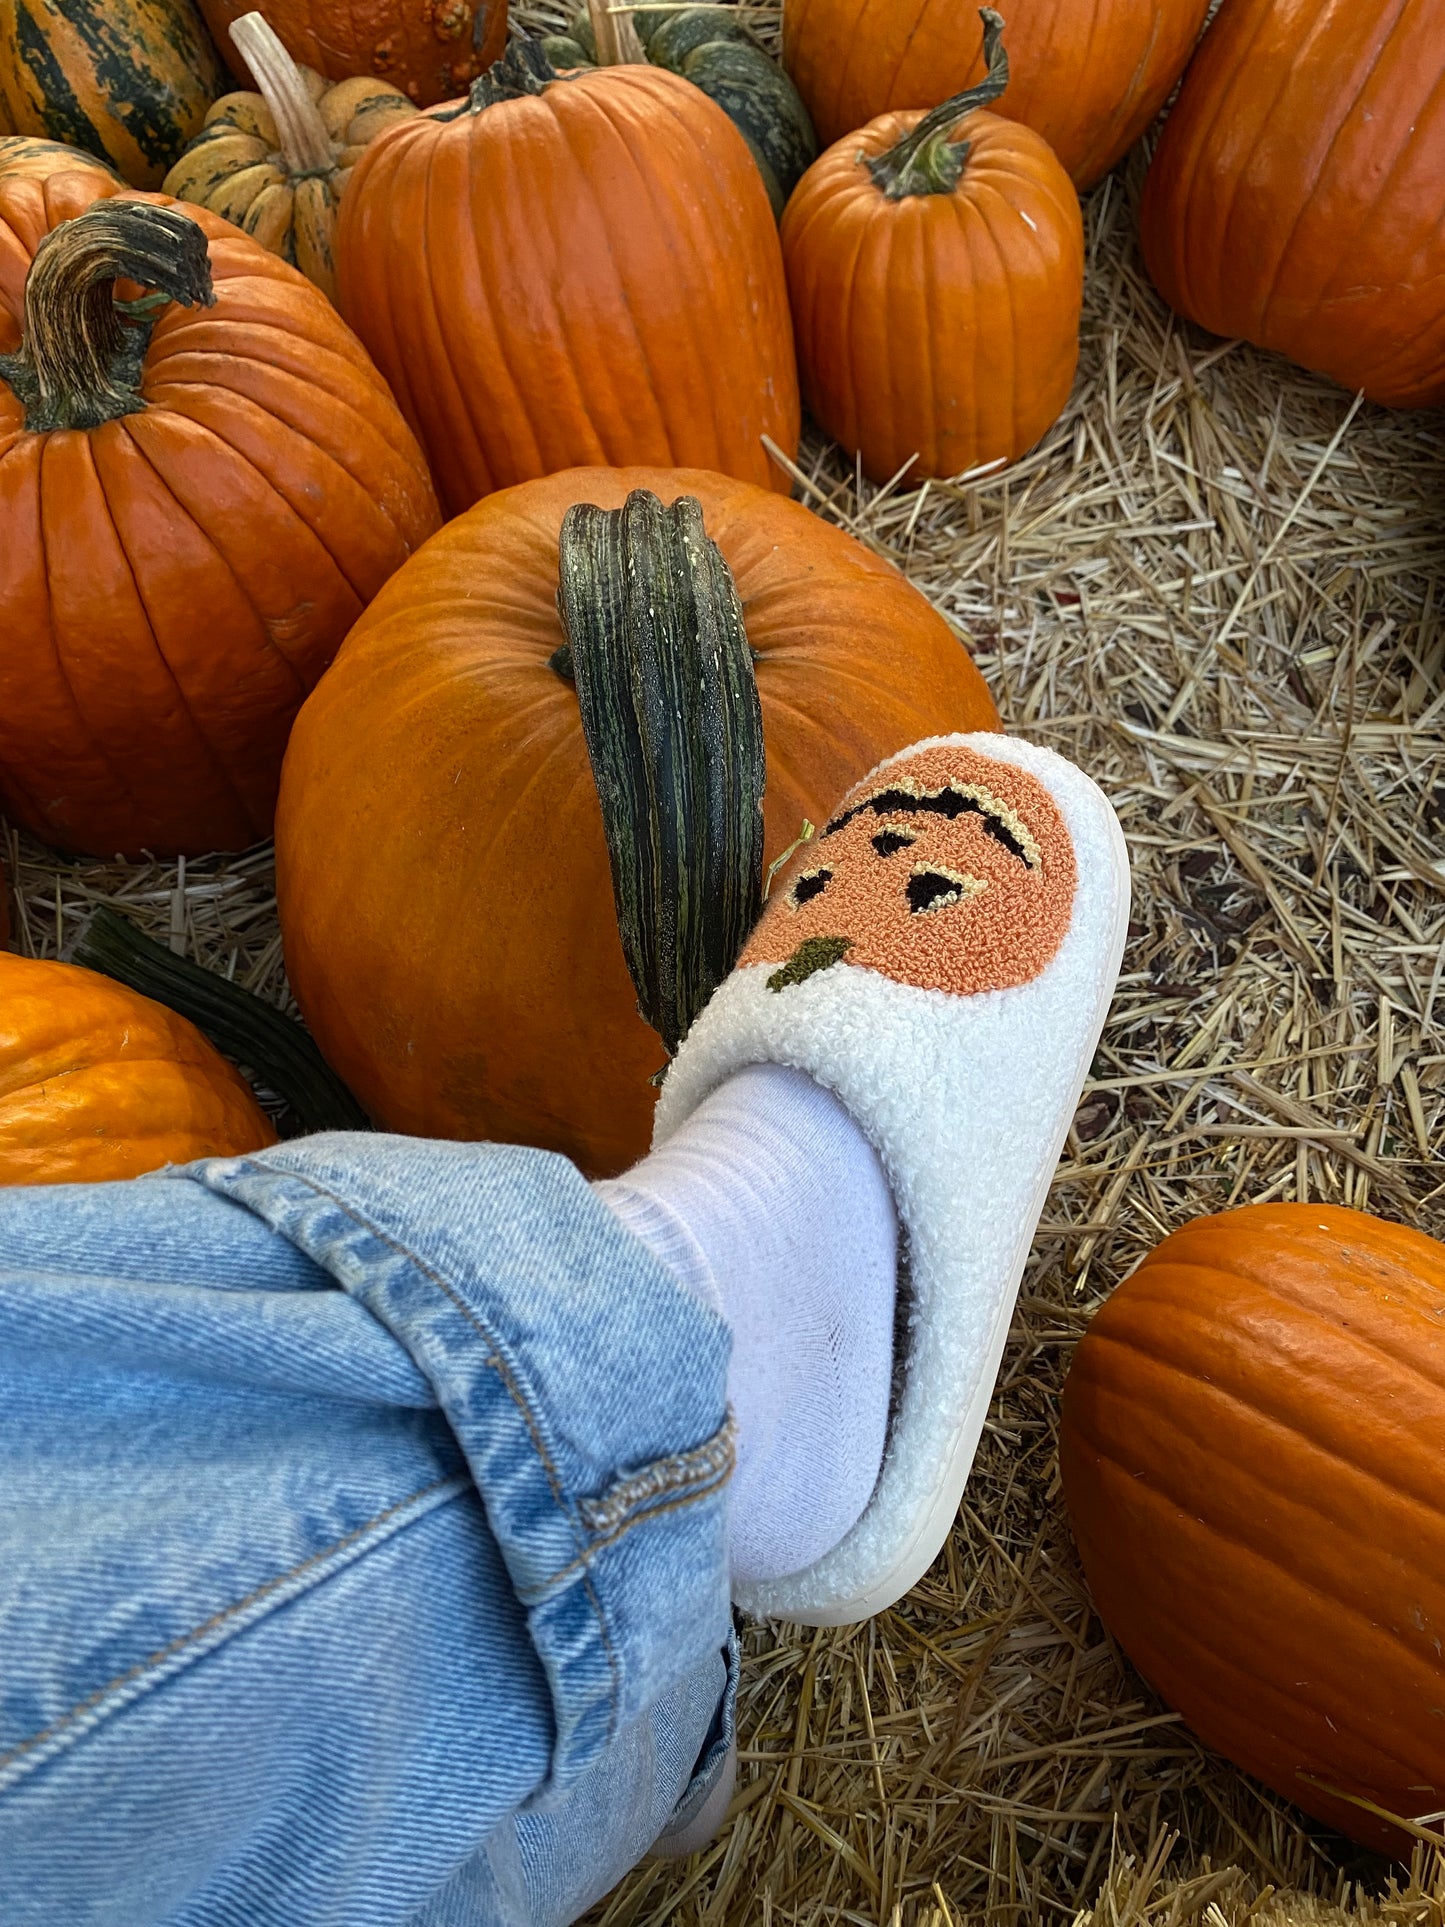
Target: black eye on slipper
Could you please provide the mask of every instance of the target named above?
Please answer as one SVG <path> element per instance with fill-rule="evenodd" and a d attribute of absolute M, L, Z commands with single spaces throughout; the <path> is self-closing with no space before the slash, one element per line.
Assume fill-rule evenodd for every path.
<path fill-rule="evenodd" d="M 833 873 L 829 868 L 820 868 L 802 874 L 795 882 L 790 893 L 790 900 L 794 909 L 799 909 L 822 894 L 832 879 Z"/>
<path fill-rule="evenodd" d="M 911 913 L 917 915 L 941 910 L 979 893 L 984 886 L 976 879 L 919 864 L 909 878 L 906 890 Z"/>

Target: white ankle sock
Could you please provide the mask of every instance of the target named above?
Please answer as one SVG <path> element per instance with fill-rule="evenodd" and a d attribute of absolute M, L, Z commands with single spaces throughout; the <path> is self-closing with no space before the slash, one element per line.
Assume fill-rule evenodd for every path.
<path fill-rule="evenodd" d="M 599 1195 L 691 1292 L 721 1312 L 734 1332 L 727 1392 L 738 1423 L 738 1460 L 730 1501 L 730 1562 L 734 1583 L 751 1584 L 800 1572 L 838 1542 L 863 1512 L 880 1469 L 889 1412 L 896 1285 L 897 1223 L 889 1188 L 877 1155 L 837 1099 L 797 1071 L 758 1064 L 733 1077 L 705 1101 L 672 1138 L 622 1178 L 596 1184 Z"/>

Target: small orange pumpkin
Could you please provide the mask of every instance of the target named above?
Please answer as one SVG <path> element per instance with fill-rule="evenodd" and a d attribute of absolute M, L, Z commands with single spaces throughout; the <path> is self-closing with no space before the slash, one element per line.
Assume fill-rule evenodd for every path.
<path fill-rule="evenodd" d="M 785 281 L 772 209 L 747 143 L 720 107 L 675 72 L 627 63 L 559 79 L 535 41 L 518 41 L 461 102 L 417 116 L 368 148 L 355 167 L 341 207 L 336 241 L 339 307 L 375 357 L 428 455 L 447 512 L 454 515 L 491 491 L 582 463 L 706 466 L 787 493 L 791 484 L 763 447 L 765 434 L 791 456 L 800 429 L 797 379 Z"/>
<path fill-rule="evenodd" d="M 252 1151 L 276 1143 L 276 1135 L 242 1078 L 189 1022 L 142 996 L 87 969 L 0 953 L 0 1184 L 92 1182 L 129 1178 L 171 1163 Z"/>
<path fill-rule="evenodd" d="M 1408 1852 L 1409 1840 L 1371 1808 L 1408 1819 L 1445 1809 L 1445 1515 L 1440 1498 L 1441 1441 L 1445 1439 L 1445 1247 L 1417 1231 L 1332 1205 L 1265 1204 L 1194 1221 L 1164 1240 L 1102 1308 L 1080 1345 L 1064 1391 L 1060 1454 L 1064 1490 L 1086 1575 L 1102 1618 L 1145 1677 L 1206 1743 L 1328 1825 L 1378 1849 Z"/>
<path fill-rule="evenodd" d="M 805 174 L 785 209 L 781 232 L 804 395 L 810 413 L 879 482 L 907 467 L 910 480 L 947 476 L 1021 456 L 1047 431 L 1068 401 L 1078 361 L 1084 266 L 1083 229 L 1077 194 L 1046 142 L 1027 128 L 985 110 L 1009 83 L 999 15 L 984 10 L 989 80 L 929 113 L 889 112 L 830 148 Z"/>

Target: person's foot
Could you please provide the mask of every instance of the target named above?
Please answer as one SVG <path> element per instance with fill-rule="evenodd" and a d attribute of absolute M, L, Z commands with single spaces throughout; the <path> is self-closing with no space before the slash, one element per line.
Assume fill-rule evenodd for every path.
<path fill-rule="evenodd" d="M 889 1420 L 898 1225 L 879 1157 L 837 1098 L 796 1070 L 759 1063 L 746 1067 L 706 1098 L 677 1133 L 623 1178 L 595 1186 L 605 1201 L 694 1294 L 723 1314 L 734 1335 L 727 1390 L 737 1429 L 737 1459 L 729 1502 L 729 1566 L 735 1592 L 798 1573 L 818 1560 L 857 1522 L 876 1484 Z"/>
<path fill-rule="evenodd" d="M 1027 1252 L 1118 976 L 1128 918 L 1128 860 L 1113 809 L 1090 779 L 1052 752 L 1012 739 L 983 735 L 933 739 L 889 760 L 849 793 L 819 837 L 793 858 L 733 972 L 694 1026 L 668 1071 L 658 1107 L 654 1154 L 604 1194 L 692 1288 L 711 1298 L 735 1326 L 732 1398 L 740 1424 L 740 1469 L 734 1491 L 734 1596 L 751 1613 L 815 1624 L 853 1623 L 889 1606 L 923 1574 L 949 1533 L 982 1429 Z M 892 1193 L 902 1251 L 895 1365 Z M 789 1066 L 817 1086 L 753 1071 L 751 1065 Z"/>

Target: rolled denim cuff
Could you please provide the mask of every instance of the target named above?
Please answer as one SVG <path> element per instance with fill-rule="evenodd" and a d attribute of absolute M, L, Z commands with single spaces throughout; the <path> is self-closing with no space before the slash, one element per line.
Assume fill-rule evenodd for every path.
<path fill-rule="evenodd" d="M 735 1628 L 723 1650 L 726 1681 L 712 1729 L 705 1741 L 692 1778 L 652 1851 L 661 1858 L 682 1858 L 707 1846 L 725 1820 L 737 1781 L 736 1716 L 740 1669 L 740 1648 Z"/>
<path fill-rule="evenodd" d="M 548 1793 L 572 1786 L 626 1728 L 729 1640 L 725 1489 L 734 1458 L 725 1394 L 730 1335 L 723 1319 L 696 1301 L 598 1199 L 568 1161 L 534 1150 L 340 1134 L 300 1141 L 259 1156 L 197 1164 L 186 1175 L 255 1212 L 366 1307 L 404 1345 L 433 1387 L 469 1464 L 548 1681 L 557 1730 Z"/>

